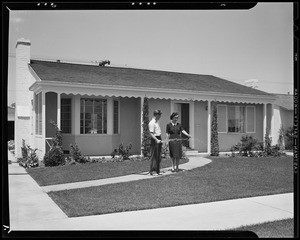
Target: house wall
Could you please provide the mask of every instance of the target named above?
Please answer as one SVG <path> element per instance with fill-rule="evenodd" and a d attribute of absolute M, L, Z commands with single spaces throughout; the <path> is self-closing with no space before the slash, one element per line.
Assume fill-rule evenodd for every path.
<path fill-rule="evenodd" d="M 294 114 L 292 110 L 288 110 L 284 109 L 277 105 L 275 105 L 274 108 L 274 144 L 278 144 L 279 142 L 279 133 L 281 126 L 282 126 L 285 131 L 288 128 L 293 126 L 293 118 Z"/>
<path fill-rule="evenodd" d="M 130 152 L 133 154 L 141 154 L 141 98 L 121 98 L 120 101 L 120 142 L 115 142 L 112 146 L 116 149 L 122 142 L 124 147 L 128 146 L 131 142 L 132 146 Z"/>
<path fill-rule="evenodd" d="M 207 109 L 206 111 L 207 102 L 201 101 L 195 101 L 195 105 L 194 107 L 195 111 L 194 116 L 195 116 L 194 127 L 194 135 L 192 132 L 191 134 L 194 139 L 194 148 L 199 151 L 202 152 L 206 152 L 207 150 Z"/>

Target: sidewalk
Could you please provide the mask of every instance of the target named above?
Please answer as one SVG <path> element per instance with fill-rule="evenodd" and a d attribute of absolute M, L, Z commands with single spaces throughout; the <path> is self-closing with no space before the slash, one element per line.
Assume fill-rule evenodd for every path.
<path fill-rule="evenodd" d="M 207 203 L 155 209 L 80 217 L 68 218 L 46 193 L 46 191 L 53 191 L 55 186 L 47 186 L 50 188 L 42 188 L 27 174 L 25 170 L 16 163 L 13 163 L 9 165 L 9 199 L 10 221 L 10 230 L 14 231 L 23 230 L 134 230 L 224 230 L 241 226 L 284 219 L 293 218 L 293 193 L 257 197 Z M 162 177 L 167 174 L 172 174 L 164 168 L 165 173 L 161 176 L 137 175 L 131 175 L 117 178 L 113 178 L 95 182 L 89 181 L 92 184 L 110 184 L 118 180 L 131 181 L 141 178 Z M 189 156 L 190 161 L 180 166 L 187 171 L 192 168 L 202 166 L 211 161 L 199 156 Z M 87 187 L 86 183 L 79 183 L 77 187 Z M 75 185 L 61 184 L 59 188 L 68 186 L 75 187 Z"/>

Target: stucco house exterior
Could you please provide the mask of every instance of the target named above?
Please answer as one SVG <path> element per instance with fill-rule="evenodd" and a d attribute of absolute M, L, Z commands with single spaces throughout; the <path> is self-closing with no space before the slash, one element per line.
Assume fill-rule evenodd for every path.
<path fill-rule="evenodd" d="M 294 119 L 294 96 L 290 94 L 276 94 L 276 99 L 274 103 L 274 134 L 273 136 L 276 141 L 275 144 L 278 143 L 280 133 L 280 129 L 286 130 L 291 127 L 293 127 Z M 286 145 L 285 139 L 283 137 L 283 145 Z"/>
<path fill-rule="evenodd" d="M 7 139 L 10 140 L 14 140 L 14 129 L 15 113 L 15 108 L 12 106 L 8 106 L 7 111 L 8 115 L 7 128 Z"/>
<path fill-rule="evenodd" d="M 162 131 L 162 138 L 165 139 L 165 128 L 170 119 L 169 117 L 173 111 L 179 111 L 182 125 L 193 137 L 189 140 L 189 148 L 202 152 L 210 153 L 211 126 L 212 112 L 211 103 L 216 100 L 218 112 L 218 131 L 220 151 L 227 151 L 240 140 L 241 136 L 245 134 L 250 134 L 262 141 L 266 132 L 275 137 L 274 108 L 276 99 L 275 95 L 232 82 L 210 75 L 206 75 L 104 66 L 34 60 L 30 58 L 30 50 L 31 44 L 29 40 L 19 39 L 16 45 L 16 101 L 15 124 L 15 137 L 16 155 L 21 156 L 22 138 L 33 148 L 38 148 L 37 154 L 41 159 L 49 147 L 48 142 L 55 134 L 55 129 L 51 126 L 50 121 L 55 121 L 63 134 L 63 149 L 68 152 L 70 144 L 77 143 L 82 153 L 86 155 L 94 156 L 109 155 L 121 142 L 125 145 L 132 144 L 131 153 L 136 154 L 141 154 L 142 128 L 142 119 L 143 101 L 146 96 L 149 100 L 149 118 L 155 109 L 160 109 L 163 114 L 160 120 Z"/>

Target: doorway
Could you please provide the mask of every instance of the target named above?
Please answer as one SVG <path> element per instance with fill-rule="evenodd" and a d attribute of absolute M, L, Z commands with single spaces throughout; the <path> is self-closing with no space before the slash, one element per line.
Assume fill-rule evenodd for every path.
<path fill-rule="evenodd" d="M 184 130 L 189 133 L 190 131 L 190 120 L 189 103 L 175 103 L 174 106 L 174 111 L 179 113 L 179 121 L 181 124 Z M 182 145 L 188 148 L 189 148 L 189 142 L 188 137 L 184 134 L 181 135 L 183 140 Z"/>

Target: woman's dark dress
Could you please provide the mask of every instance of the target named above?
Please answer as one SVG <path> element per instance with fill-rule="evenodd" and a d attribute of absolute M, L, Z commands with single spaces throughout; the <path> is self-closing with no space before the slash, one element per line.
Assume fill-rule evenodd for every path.
<path fill-rule="evenodd" d="M 182 146 L 181 137 L 181 133 L 183 129 L 181 125 L 182 124 L 177 123 L 174 127 L 172 123 L 168 123 L 166 127 L 166 133 L 170 134 L 169 135 L 169 139 L 172 141 L 169 141 L 169 145 L 170 157 L 173 158 L 182 158 Z M 170 139 L 181 139 L 179 140 L 173 140 L 173 141 Z"/>

